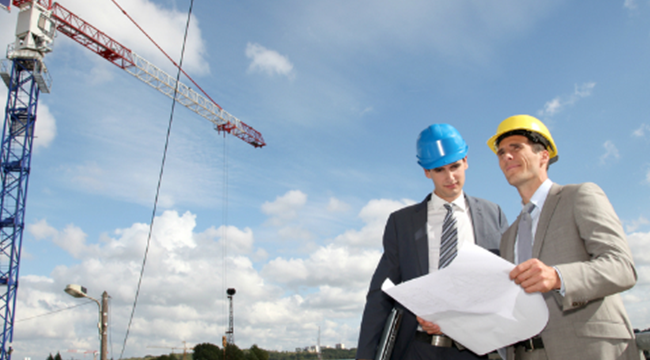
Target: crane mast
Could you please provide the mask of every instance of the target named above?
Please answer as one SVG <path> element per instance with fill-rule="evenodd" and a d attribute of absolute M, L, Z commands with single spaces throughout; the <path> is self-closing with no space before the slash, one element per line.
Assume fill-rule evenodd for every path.
<path fill-rule="evenodd" d="M 224 110 L 207 96 L 203 96 L 111 38 L 52 0 L 12 0 L 11 4 L 19 9 L 15 43 L 9 45 L 6 58 L 0 62 L 0 76 L 9 89 L 0 148 L 0 181 L 2 185 L 0 192 L 0 319 L 1 323 L 0 346 L 0 360 L 11 360 L 17 288 L 19 281 L 19 270 L 27 193 L 38 101 L 41 92 L 50 93 L 51 79 L 43 60 L 44 56 L 50 52 L 56 30 L 69 37 L 122 69 L 213 123 L 215 130 L 233 135 L 257 148 L 267 145 L 259 132 Z M 8 8 L 8 0 L 0 0 L 1 7 Z"/>
<path fill-rule="evenodd" d="M 0 193 L 0 315 L 2 330 L 0 337 L 0 360 L 7 360 L 11 358 L 17 289 L 19 282 L 19 273 L 26 200 L 31 163 L 31 156 L 38 101 L 40 92 L 49 92 L 50 78 L 42 59 L 45 53 L 51 51 L 50 45 L 54 35 L 53 23 L 49 18 L 50 12 L 39 4 L 33 4 L 30 11 L 20 11 L 16 34 L 16 42 L 9 47 L 8 55 L 12 61 L 4 60 L 0 66 L 0 76 L 8 87 L 8 98 L 3 126 L 2 142 L 0 148 L 0 179 L 2 186 Z"/>

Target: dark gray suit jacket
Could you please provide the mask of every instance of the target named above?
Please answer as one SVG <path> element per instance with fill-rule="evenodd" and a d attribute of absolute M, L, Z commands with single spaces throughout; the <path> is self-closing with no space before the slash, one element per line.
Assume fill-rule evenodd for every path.
<path fill-rule="evenodd" d="M 386 225 L 383 238 L 384 251 L 370 284 L 362 320 L 356 359 L 374 359 L 377 347 L 388 315 L 394 307 L 404 309 L 404 314 L 391 359 L 400 360 L 414 337 L 417 326 L 416 316 L 383 292 L 381 286 L 386 278 L 390 278 L 393 283 L 397 284 L 427 274 L 429 269 L 427 230 L 427 202 L 431 199 L 431 194 L 422 202 L 399 210 L 391 214 Z M 499 206 L 487 200 L 466 196 L 472 220 L 476 242 L 481 247 L 498 252 L 501 235 L 508 227 L 506 217 Z"/>

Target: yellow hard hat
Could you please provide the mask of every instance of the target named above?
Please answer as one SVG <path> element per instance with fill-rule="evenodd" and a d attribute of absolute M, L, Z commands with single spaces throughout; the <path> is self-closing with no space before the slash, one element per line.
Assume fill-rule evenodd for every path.
<path fill-rule="evenodd" d="M 550 145 L 549 152 L 549 156 L 553 163 L 557 156 L 557 148 L 551 135 L 548 129 L 541 121 L 534 117 L 529 115 L 515 115 L 503 120 L 498 127 L 496 134 L 489 139 L 487 144 L 496 155 L 498 149 L 496 142 L 501 135 L 514 130 L 527 130 L 538 134 L 545 138 Z"/>

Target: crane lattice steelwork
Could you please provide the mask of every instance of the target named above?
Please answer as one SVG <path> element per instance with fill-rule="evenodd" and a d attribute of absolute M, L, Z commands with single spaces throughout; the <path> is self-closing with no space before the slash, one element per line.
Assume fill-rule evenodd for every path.
<path fill-rule="evenodd" d="M 51 78 L 43 61 L 44 55 L 50 52 L 56 31 L 67 36 L 213 123 L 216 131 L 232 134 L 255 147 L 262 147 L 266 145 L 260 133 L 223 109 L 207 96 L 203 96 L 130 50 L 52 0 L 10 0 L 0 0 L 0 6 L 8 9 L 11 4 L 19 9 L 15 43 L 9 45 L 6 58 L 0 64 L 0 76 L 9 88 L 0 153 L 0 174 L 2 185 L 0 196 L 0 319 L 2 327 L 0 337 L 0 360 L 11 360 L 16 298 L 25 210 L 35 123 L 39 96 L 40 92 L 49 93 L 51 86 Z"/>

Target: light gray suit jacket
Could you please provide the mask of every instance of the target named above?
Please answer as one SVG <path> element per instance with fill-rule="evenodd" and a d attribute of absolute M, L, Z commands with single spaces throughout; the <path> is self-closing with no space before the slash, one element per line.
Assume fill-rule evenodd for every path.
<path fill-rule="evenodd" d="M 601 359 L 639 359 L 639 353 L 636 347 L 634 333 L 620 297 L 618 293 L 630 288 L 636 283 L 636 274 L 631 253 L 620 221 L 605 194 L 595 183 L 564 186 L 553 184 L 543 206 L 533 243 L 533 256 L 550 266 L 555 266 L 560 272 L 566 292 L 564 298 L 556 290 L 543 294 L 549 310 L 549 322 L 541 334 L 549 360 L 586 359 L 594 360 Z M 519 220 L 518 218 L 503 235 L 501 245 L 501 256 L 510 261 L 514 262 L 514 248 Z M 509 347 L 507 359 L 512 360 L 514 356 L 514 349 Z"/>

